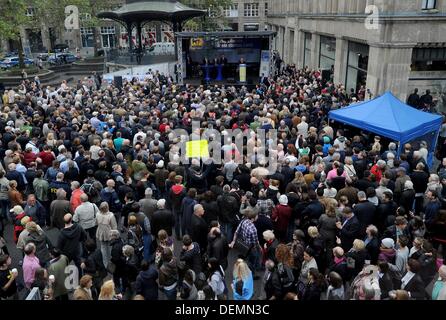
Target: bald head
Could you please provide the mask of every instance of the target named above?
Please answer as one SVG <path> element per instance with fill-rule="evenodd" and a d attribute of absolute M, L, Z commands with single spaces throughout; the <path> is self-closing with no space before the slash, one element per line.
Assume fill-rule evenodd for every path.
<path fill-rule="evenodd" d="M 72 216 L 69 212 L 68 214 L 65 214 L 64 217 L 64 222 L 66 225 L 70 225 L 72 222 Z"/>
<path fill-rule="evenodd" d="M 88 195 L 84 193 L 80 196 L 80 199 L 83 203 L 88 202 Z"/>
<path fill-rule="evenodd" d="M 115 186 L 115 181 L 111 179 L 107 180 L 106 184 L 108 188 L 114 188 Z"/>

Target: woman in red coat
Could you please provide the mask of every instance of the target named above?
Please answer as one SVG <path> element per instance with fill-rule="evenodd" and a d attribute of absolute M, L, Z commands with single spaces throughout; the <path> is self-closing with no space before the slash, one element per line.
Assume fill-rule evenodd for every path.
<path fill-rule="evenodd" d="M 292 208 L 288 204 L 288 199 L 286 195 L 281 195 L 279 198 L 279 204 L 273 209 L 272 214 L 272 218 L 274 225 L 275 234 L 278 240 L 282 242 L 287 242 L 287 232 L 288 228 L 291 218 L 292 212 Z"/>

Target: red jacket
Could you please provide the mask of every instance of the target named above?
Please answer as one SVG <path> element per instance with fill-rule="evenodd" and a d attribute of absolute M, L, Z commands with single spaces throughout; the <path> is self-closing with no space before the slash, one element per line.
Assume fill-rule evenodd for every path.
<path fill-rule="evenodd" d="M 379 183 L 382 177 L 382 172 L 380 168 L 379 168 L 377 164 L 376 164 L 371 168 L 370 173 L 374 175 L 376 179 L 376 182 Z"/>
<path fill-rule="evenodd" d="M 27 167 L 29 167 L 31 163 L 36 161 L 37 155 L 35 153 L 31 152 L 25 152 L 23 156 L 24 160 L 24 165 Z"/>
<path fill-rule="evenodd" d="M 15 220 L 14 225 L 13 239 L 15 243 L 17 243 L 19 235 L 25 228 L 21 223 L 22 217 L 23 219 L 26 215 L 25 212 L 22 212 L 14 217 Z M 29 216 L 30 220 L 28 221 L 32 221 L 32 218 L 30 217 Z"/>
<path fill-rule="evenodd" d="M 287 205 L 282 205 L 280 204 L 273 208 L 272 215 L 272 219 L 274 222 L 274 226 L 275 230 L 282 232 L 286 232 L 291 218 L 292 213 L 292 209 L 291 207 Z"/>

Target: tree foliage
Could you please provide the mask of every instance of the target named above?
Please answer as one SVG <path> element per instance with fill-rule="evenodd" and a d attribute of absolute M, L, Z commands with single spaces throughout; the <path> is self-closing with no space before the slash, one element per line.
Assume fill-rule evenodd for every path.
<path fill-rule="evenodd" d="M 20 30 L 19 26 L 27 23 L 29 19 L 26 15 L 26 10 L 28 6 L 25 0 L 0 0 L 0 38 L 18 40 L 20 37 Z"/>
<path fill-rule="evenodd" d="M 185 26 L 190 29 L 204 31 L 214 31 L 226 25 L 227 23 L 226 19 L 223 14 L 223 8 L 228 7 L 233 4 L 232 0 L 185 0 L 180 2 L 185 3 L 183 4 L 199 9 L 208 11 L 205 18 L 196 18 L 188 21 Z"/>

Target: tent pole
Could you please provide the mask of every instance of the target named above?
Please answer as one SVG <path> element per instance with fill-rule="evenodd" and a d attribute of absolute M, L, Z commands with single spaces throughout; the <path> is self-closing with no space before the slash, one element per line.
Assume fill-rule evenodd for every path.
<path fill-rule="evenodd" d="M 433 140 L 431 143 L 431 149 L 428 155 L 428 160 L 427 158 L 428 165 L 431 169 L 432 168 L 434 160 L 433 158 L 435 155 L 435 151 L 436 149 L 439 136 L 440 130 L 438 130 L 434 136 L 433 134 Z"/>
<path fill-rule="evenodd" d="M 403 145 L 402 141 L 399 141 L 399 144 L 397 154 L 397 158 L 400 159 L 400 157 L 402 150 Z"/>

